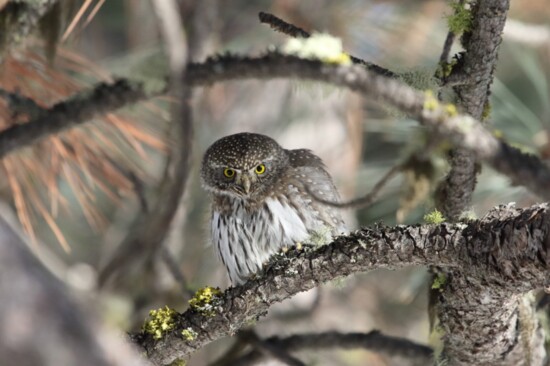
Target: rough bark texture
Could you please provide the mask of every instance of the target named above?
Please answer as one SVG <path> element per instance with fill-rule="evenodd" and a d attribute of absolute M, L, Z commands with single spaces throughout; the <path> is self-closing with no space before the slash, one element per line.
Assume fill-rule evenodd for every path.
<path fill-rule="evenodd" d="M 490 213 L 483 219 L 465 224 L 452 224 L 365 228 L 350 235 L 338 238 L 332 243 L 316 250 L 294 251 L 288 254 L 288 258 L 277 261 L 268 267 L 264 274 L 236 288 L 230 288 L 212 302 L 212 313 L 208 314 L 193 308 L 176 316 L 176 327 L 158 341 L 146 334 L 133 335 L 134 340 L 143 347 L 152 361 L 157 364 L 167 364 L 192 352 L 215 340 L 232 334 L 242 327 L 264 315 L 272 304 L 336 278 L 380 268 L 393 269 L 411 265 L 431 265 L 460 270 L 469 275 L 465 278 L 473 285 L 483 284 L 486 296 L 471 292 L 461 292 L 464 299 L 483 305 L 479 310 L 482 316 L 497 314 L 506 315 L 508 311 L 502 309 L 500 292 L 512 298 L 534 289 L 548 285 L 550 281 L 550 207 L 545 204 L 523 209 L 503 206 Z M 505 332 L 496 332 L 501 329 L 494 326 L 491 334 L 501 339 L 503 333 L 509 334 L 518 340 L 520 329 L 506 326 Z M 476 332 L 486 332 L 484 319 L 472 318 L 469 335 Z M 192 329 L 197 335 L 191 340 L 184 340 L 181 334 L 182 329 Z M 460 308 L 450 307 L 451 319 L 457 319 L 464 316 Z M 456 329 L 447 321 L 448 330 L 463 331 L 465 323 L 457 322 Z M 442 295 L 456 290 L 445 282 L 442 288 Z M 451 286 L 460 286 L 460 282 L 448 281 Z M 446 340 L 448 345 L 454 345 L 452 337 Z M 476 348 L 468 348 L 464 352 L 473 352 Z M 478 300 L 469 299 L 475 295 Z M 494 324 L 499 327 L 502 321 Z"/>
<path fill-rule="evenodd" d="M 472 11 L 473 19 L 471 31 L 463 36 L 465 51 L 459 71 L 464 77 L 466 84 L 455 87 L 456 94 L 458 99 L 457 105 L 470 115 L 477 120 L 482 120 L 483 111 L 488 102 L 493 75 L 497 60 L 499 47 L 509 5 L 509 0 L 485 0 L 474 3 Z M 439 208 L 448 219 L 455 220 L 470 206 L 472 194 L 476 184 L 477 167 L 474 154 L 465 149 L 457 148 L 452 153 L 450 158 L 451 170 L 439 190 L 438 204 Z"/>
<path fill-rule="evenodd" d="M 454 269 L 447 272 L 448 285 L 438 293 L 436 308 L 440 323 L 445 332 L 443 356 L 453 365 L 481 364 L 486 365 L 541 365 L 545 355 L 540 327 L 537 323 L 534 312 L 524 311 L 525 317 L 519 317 L 520 305 L 530 307 L 523 302 L 524 293 L 529 289 L 521 290 L 517 287 L 503 283 L 497 286 L 487 286 L 483 280 L 471 276 L 470 272 Z M 477 120 L 482 120 L 482 116 L 489 103 L 490 89 L 509 4 L 507 0 L 486 0 L 473 3 L 473 22 L 471 31 L 462 36 L 465 52 L 459 70 L 466 83 L 455 88 L 459 106 Z M 438 206 L 447 218 L 455 221 L 469 207 L 472 194 L 476 184 L 477 167 L 476 158 L 470 149 L 456 148 L 451 153 L 451 170 L 438 191 Z M 511 232 L 515 229 L 508 226 L 507 231 Z M 496 160 L 491 160 L 495 165 L 500 163 Z"/>

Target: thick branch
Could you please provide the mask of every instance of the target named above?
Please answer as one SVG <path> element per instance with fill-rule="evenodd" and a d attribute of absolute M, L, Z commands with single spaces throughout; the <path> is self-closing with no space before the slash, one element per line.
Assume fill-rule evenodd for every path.
<path fill-rule="evenodd" d="M 167 364 L 192 352 L 215 340 L 233 333 L 248 323 L 265 314 L 270 306 L 299 292 L 306 291 L 328 281 L 355 273 L 383 268 L 394 269 L 412 265 L 437 265 L 441 267 L 458 268 L 469 274 L 469 278 L 503 294 L 519 294 L 547 285 L 550 281 L 550 207 L 544 203 L 522 210 L 507 206 L 500 207 L 481 220 L 463 224 L 450 224 L 417 226 L 379 227 L 372 229 L 363 229 L 347 236 L 337 238 L 332 244 L 314 250 L 292 251 L 286 260 L 281 260 L 267 267 L 264 274 L 238 287 L 229 289 L 211 304 L 216 314 L 205 314 L 195 309 L 190 309 L 177 317 L 177 326 L 158 342 L 149 335 L 138 334 L 133 339 L 144 347 L 152 361 L 157 364 Z M 181 334 L 182 329 L 191 328 L 198 335 L 189 341 L 183 341 Z M 496 302 L 486 305 L 487 309 L 493 306 L 495 314 L 502 305 Z"/>

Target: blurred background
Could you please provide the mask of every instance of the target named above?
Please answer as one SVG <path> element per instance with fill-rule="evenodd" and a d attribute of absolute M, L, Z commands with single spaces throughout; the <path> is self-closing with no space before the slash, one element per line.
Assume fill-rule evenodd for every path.
<path fill-rule="evenodd" d="M 170 104 L 178 101 L 160 97 L 114 113 L 25 149 L 19 150 L 2 160 L 0 194 L 14 207 L 37 255 L 46 255 L 52 266 L 63 269 L 59 275 L 85 296 L 93 293 L 95 273 L 114 251 L 140 209 L 134 182 L 139 181 L 145 196 L 151 201 L 163 170 L 170 140 L 167 136 Z M 193 291 L 207 285 L 225 288 L 229 285 L 222 265 L 217 261 L 208 239 L 209 197 L 201 190 L 198 173 L 203 151 L 221 136 L 243 131 L 263 133 L 275 138 L 284 148 L 309 148 L 323 158 L 345 200 L 367 193 L 386 170 L 422 152 L 428 138 L 421 127 L 398 112 L 345 91 L 315 83 L 282 80 L 229 82 L 193 90 L 192 106 L 196 134 L 190 179 L 166 244 L 188 290 Z M 326 32 L 342 39 L 346 52 L 397 72 L 407 72 L 407 81 L 422 89 L 433 88 L 435 71 L 447 31 L 446 17 L 452 13 L 446 1 L 290 0 L 183 0 L 181 6 L 192 61 L 202 62 L 210 55 L 225 52 L 257 55 L 288 40 L 257 20 L 259 11 L 269 12 L 308 31 Z M 0 88 L 23 94 L 44 108 L 90 86 L 120 76 L 157 84 L 168 71 L 150 2 L 128 0 L 68 1 L 56 56 L 52 58 L 47 36 L 11 53 L 0 73 Z M 430 342 L 427 309 L 429 278 L 424 268 L 411 268 L 398 271 L 380 271 L 353 276 L 304 294 L 276 306 L 253 327 L 263 336 L 332 330 L 366 332 L 374 329 L 423 343 Z M 506 30 L 493 85 L 490 127 L 516 146 L 545 158 L 550 157 L 550 86 L 550 8 L 545 0 L 521 0 L 512 2 L 510 27 Z M 101 310 L 112 324 L 125 330 L 137 330 L 150 309 L 168 305 L 182 312 L 187 306 L 188 294 L 160 258 L 130 274 L 121 274 L 122 279 L 101 294 Z M 409 169 L 389 183 L 372 207 L 344 213 L 350 229 L 382 222 L 387 225 L 419 223 L 433 208 L 433 190 L 446 171 L 445 155 L 435 150 L 422 165 L 410 163 Z M 522 207 L 534 203 L 536 198 L 484 166 L 476 190 L 471 214 L 478 217 L 497 204 L 513 202 Z M 402 364 L 375 353 L 360 350 L 305 353 L 300 359 L 318 365 L 373 365 Z M 213 343 L 193 356 L 189 365 L 205 365 L 219 358 L 234 340 L 226 339 Z M 0 98 L 0 124 L 24 123 L 30 115 L 13 112 Z M 461 51 L 458 41 L 451 54 Z"/>

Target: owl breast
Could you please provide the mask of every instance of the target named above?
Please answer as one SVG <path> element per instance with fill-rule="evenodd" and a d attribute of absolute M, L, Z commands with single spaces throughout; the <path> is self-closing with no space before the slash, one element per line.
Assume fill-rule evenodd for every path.
<path fill-rule="evenodd" d="M 280 252 L 283 247 L 290 247 L 299 242 L 305 242 L 316 231 L 323 231 L 324 224 L 318 217 L 315 210 L 305 210 L 298 211 L 295 207 L 303 207 L 308 205 L 311 201 L 296 194 L 283 196 L 271 196 L 251 209 L 245 200 L 235 199 L 230 200 L 231 213 L 225 213 L 214 210 L 212 214 L 211 228 L 213 242 L 220 257 L 227 270 L 232 283 L 237 284 L 243 283 L 249 277 L 260 270 L 273 254 Z M 325 231 L 330 239 L 330 231 L 324 230 Z"/>

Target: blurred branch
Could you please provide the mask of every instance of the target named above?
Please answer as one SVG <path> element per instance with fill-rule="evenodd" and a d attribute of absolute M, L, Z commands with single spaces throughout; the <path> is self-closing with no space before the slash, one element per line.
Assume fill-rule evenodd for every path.
<path fill-rule="evenodd" d="M 550 169 L 536 156 L 524 153 L 519 150 L 496 138 L 480 123 L 468 115 L 458 114 L 454 106 L 439 103 L 431 94 L 418 91 L 397 80 L 379 75 L 369 71 L 359 65 L 339 66 L 275 53 L 256 58 L 232 56 L 221 56 L 210 59 L 203 63 L 190 65 L 187 77 L 191 85 L 209 85 L 215 82 L 231 80 L 254 79 L 264 80 L 285 77 L 321 81 L 344 87 L 395 107 L 416 119 L 423 125 L 432 129 L 437 135 L 448 139 L 453 145 L 471 151 L 475 157 L 484 160 L 496 170 L 510 178 L 514 184 L 524 186 L 544 199 L 550 199 L 550 192 L 547 188 L 550 183 Z"/>
<path fill-rule="evenodd" d="M 270 13 L 260 12 L 259 15 L 260 22 L 270 25 L 271 28 L 282 33 L 295 38 L 308 38 L 311 36 L 308 32 L 281 19 Z M 354 56 L 350 55 L 352 63 L 362 65 L 371 71 L 387 77 L 397 77 L 397 74 L 387 69 Z"/>
<path fill-rule="evenodd" d="M 228 80 L 291 78 L 321 81 L 344 87 L 393 106 L 415 118 L 423 125 L 432 129 L 441 136 L 448 139 L 455 146 L 460 147 L 472 152 L 474 156 L 485 161 L 498 171 L 511 179 L 513 184 L 524 186 L 544 199 L 550 199 L 550 192 L 547 188 L 550 183 L 550 169 L 536 156 L 524 153 L 519 150 L 496 138 L 478 122 L 470 116 L 457 114 L 454 106 L 441 104 L 433 96 L 418 91 L 397 80 L 379 75 L 366 69 L 360 65 L 342 66 L 273 53 L 261 57 L 219 56 L 201 63 L 189 64 L 185 78 L 188 86 L 203 86 Z M 49 135 L 84 122 L 91 117 L 155 95 L 146 93 L 141 84 L 126 80 L 119 80 L 112 84 L 100 84 L 91 91 L 82 93 L 49 109 L 43 116 L 28 123 L 11 127 L 0 133 L 0 157 L 13 150 L 27 145 Z"/>
<path fill-rule="evenodd" d="M 328 281 L 355 273 L 364 272 L 382 268 L 395 269 L 413 265 L 435 265 L 446 268 L 458 268 L 469 275 L 470 284 L 474 290 L 465 296 L 483 301 L 475 291 L 482 285 L 487 296 L 493 291 L 505 298 L 512 299 L 517 295 L 542 287 L 550 281 L 550 208 L 548 203 L 520 209 L 511 206 L 501 206 L 490 212 L 483 219 L 459 224 L 424 225 L 365 228 L 349 235 L 339 237 L 332 243 L 314 250 L 289 251 L 286 258 L 265 267 L 264 273 L 240 286 L 229 289 L 209 302 L 208 312 L 199 307 L 191 308 L 184 313 L 177 315 L 175 321 L 176 327 L 168 332 L 158 341 L 150 335 L 141 333 L 132 336 L 133 340 L 143 347 L 151 361 L 157 364 L 167 364 L 192 352 L 219 338 L 233 334 L 236 330 L 266 314 L 270 306 L 299 292 L 306 291 Z M 510 318 L 501 319 L 503 303 L 497 300 L 483 306 L 496 325 Z M 197 336 L 185 341 L 180 334 L 183 329 L 191 329 Z M 482 332 L 472 324 L 471 332 Z"/>
<path fill-rule="evenodd" d="M 0 158 L 16 149 L 24 147 L 36 142 L 50 135 L 58 133 L 87 121 L 94 117 L 123 107 L 129 104 L 144 100 L 162 93 L 164 91 L 147 92 L 141 83 L 119 78 L 112 83 L 99 83 L 93 89 L 82 92 L 68 99 L 40 112 L 35 107 L 31 111 L 39 115 L 27 123 L 12 126 L 0 132 Z M 14 100 L 13 94 L 2 93 L 2 97 Z M 17 99 L 21 101 L 23 97 Z"/>
<path fill-rule="evenodd" d="M 3 61 L 4 55 L 11 48 L 18 45 L 24 41 L 38 25 L 43 16 L 48 13 L 51 8 L 58 3 L 58 0 L 21 0 L 17 1 L 8 1 L 4 6 L 0 8 L 0 24 L 2 24 L 2 33 L 0 36 L 0 65 Z"/>
<path fill-rule="evenodd" d="M 21 236 L 10 223 L 8 208 L 2 205 L 0 209 L 0 281 L 0 340 L 0 359 L 12 365 L 30 366 L 41 365 L 47 366 L 70 365 L 136 365 L 145 364 L 122 338 L 95 324 L 91 317 L 73 300 L 64 285 L 58 280 L 31 254 Z"/>
<path fill-rule="evenodd" d="M 159 251 L 168 232 L 170 225 L 177 210 L 179 202 L 184 192 L 190 169 L 193 134 L 190 105 L 189 106 L 190 91 L 189 87 L 184 81 L 184 74 L 188 56 L 183 28 L 176 2 L 171 0 L 153 0 L 152 4 L 157 16 L 170 67 L 170 95 L 180 103 L 173 103 L 171 112 L 172 124 L 169 135 L 173 140 L 172 147 L 165 169 L 163 179 L 160 185 L 158 199 L 151 211 L 140 215 L 125 239 L 112 257 L 104 267 L 99 276 L 99 284 L 103 285 L 116 273 L 123 273 L 125 269 L 141 260 L 149 260 Z"/>
<path fill-rule="evenodd" d="M 524 153 L 519 150 L 496 138 L 476 120 L 469 116 L 458 114 L 454 106 L 441 104 L 432 95 L 420 92 L 397 80 L 379 75 L 359 65 L 342 66 L 273 53 L 260 57 L 220 56 L 209 59 L 203 63 L 190 64 L 184 78 L 188 86 L 203 86 L 228 80 L 291 78 L 321 81 L 344 87 L 397 108 L 415 118 L 423 125 L 432 129 L 440 136 L 446 138 L 455 146 L 470 150 L 476 158 L 484 160 L 499 172 L 509 177 L 513 184 L 524 186 L 544 199 L 550 199 L 550 192 L 547 188 L 550 183 L 550 169 L 536 156 Z M 91 117 L 155 95 L 146 93 L 141 84 L 126 80 L 119 80 L 112 84 L 100 84 L 91 91 L 82 93 L 49 109 L 45 115 L 28 123 L 11 127 L 0 133 L 0 157 L 13 150 L 27 145 L 49 135 L 84 122 Z M 190 134 L 186 133 L 185 138 L 188 142 Z"/>
<path fill-rule="evenodd" d="M 508 19 L 504 28 L 504 34 L 505 39 L 534 46 L 541 46 L 545 45 L 550 46 L 550 26 L 546 25 L 538 25 L 525 23 L 514 19 Z"/>
<path fill-rule="evenodd" d="M 247 329 L 246 331 L 242 331 L 238 333 L 239 338 L 252 345 L 260 355 L 262 355 L 266 357 L 275 359 L 289 366 L 304 366 L 307 365 L 294 357 L 288 354 L 287 351 L 275 343 L 274 342 L 270 342 L 260 339 L 256 333 Z M 240 364 L 238 360 L 236 360 L 230 364 L 233 365 L 238 365 Z"/>
<path fill-rule="evenodd" d="M 433 364 L 433 351 L 430 347 L 418 344 L 406 339 L 396 337 L 386 336 L 375 330 L 368 333 L 349 333 L 329 332 L 317 334 L 302 334 L 285 337 L 273 337 L 262 340 L 266 344 L 270 344 L 288 352 L 294 352 L 306 350 L 349 349 L 356 349 L 360 348 L 392 357 L 402 357 L 407 359 L 411 364 L 418 365 L 428 365 Z M 260 352 L 253 350 L 247 354 L 231 361 L 231 365 L 247 366 L 256 364 L 267 358 Z"/>

